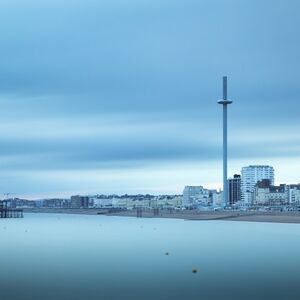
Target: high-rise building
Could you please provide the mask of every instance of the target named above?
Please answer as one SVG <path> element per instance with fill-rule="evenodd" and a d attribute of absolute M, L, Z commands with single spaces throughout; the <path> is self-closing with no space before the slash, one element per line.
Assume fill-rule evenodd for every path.
<path fill-rule="evenodd" d="M 247 167 L 243 167 L 241 173 L 241 199 L 243 203 L 247 205 L 251 205 L 253 201 L 253 194 L 255 186 L 256 185 L 258 181 L 260 181 L 264 179 L 269 179 L 271 185 L 274 185 L 274 169 L 272 166 L 264 165 L 251 165 Z"/>
<path fill-rule="evenodd" d="M 229 205 L 233 205 L 239 201 L 241 200 L 241 175 L 239 175 L 235 174 L 233 178 L 229 178 L 228 181 L 228 193 L 229 193 L 228 197 L 229 201 Z"/>

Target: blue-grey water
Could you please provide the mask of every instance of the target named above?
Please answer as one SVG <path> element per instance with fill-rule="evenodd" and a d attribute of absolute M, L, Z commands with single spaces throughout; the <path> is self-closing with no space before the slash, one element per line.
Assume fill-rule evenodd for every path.
<path fill-rule="evenodd" d="M 300 299 L 300 225 L 294 224 L 259 223 L 220 221 L 192 221 L 161 219 L 142 219 L 118 217 L 46 214 L 25 214 L 25 219 L 0 219 L 0 300 L 7 300 L 65 300 L 156 299 L 273 299 Z M 192 268 L 197 268 L 197 274 L 192 273 Z"/>

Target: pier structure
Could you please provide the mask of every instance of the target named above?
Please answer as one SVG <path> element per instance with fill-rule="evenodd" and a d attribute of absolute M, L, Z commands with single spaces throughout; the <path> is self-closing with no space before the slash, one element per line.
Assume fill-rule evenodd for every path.
<path fill-rule="evenodd" d="M 21 209 L 8 208 L 7 205 L 6 201 L 0 201 L 0 218 L 23 218 L 23 210 Z"/>
<path fill-rule="evenodd" d="M 160 214 L 159 208 L 157 207 L 153 209 L 153 215 L 155 216 L 159 216 Z"/>
<path fill-rule="evenodd" d="M 138 207 L 136 208 L 137 218 L 141 218 L 143 215 L 143 211 L 142 207 Z"/>

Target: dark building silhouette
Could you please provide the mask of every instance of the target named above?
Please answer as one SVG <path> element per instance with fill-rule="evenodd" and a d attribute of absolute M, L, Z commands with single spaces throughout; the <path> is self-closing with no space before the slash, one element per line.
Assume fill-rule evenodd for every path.
<path fill-rule="evenodd" d="M 241 176 L 236 174 L 235 174 L 233 178 L 228 179 L 228 191 L 229 205 L 233 205 L 239 201 L 241 200 Z"/>
<path fill-rule="evenodd" d="M 257 182 L 256 187 L 261 188 L 269 188 L 273 185 L 271 185 L 271 181 L 268 179 L 262 179 L 262 180 Z"/>
<path fill-rule="evenodd" d="M 89 197 L 85 196 L 81 196 L 77 195 L 75 196 L 71 196 L 71 208 L 88 208 L 89 206 Z"/>

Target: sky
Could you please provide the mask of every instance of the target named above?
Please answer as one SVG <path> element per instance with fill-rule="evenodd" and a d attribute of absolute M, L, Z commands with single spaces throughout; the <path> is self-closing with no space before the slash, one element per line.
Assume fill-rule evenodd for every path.
<path fill-rule="evenodd" d="M 300 20 L 299 16 L 300 4 L 298 0 L 281 1 L 203 0 L 64 0 L 0 0 L 0 194 L 10 193 L 14 196 L 35 199 L 43 197 L 68 197 L 75 194 L 113 193 L 120 194 L 150 193 L 154 194 L 181 193 L 185 185 L 202 185 L 209 188 L 222 188 L 222 107 L 216 103 L 222 96 L 222 75 L 228 75 L 228 98 L 234 101 L 228 112 L 228 175 L 239 173 L 242 167 L 252 164 L 268 164 L 275 167 L 275 183 L 300 183 L 300 123 L 299 119 L 300 105 Z"/>

